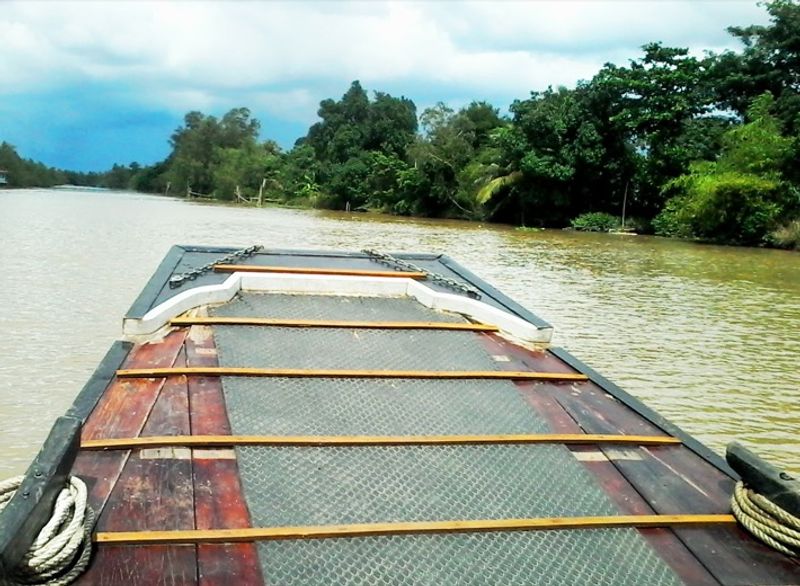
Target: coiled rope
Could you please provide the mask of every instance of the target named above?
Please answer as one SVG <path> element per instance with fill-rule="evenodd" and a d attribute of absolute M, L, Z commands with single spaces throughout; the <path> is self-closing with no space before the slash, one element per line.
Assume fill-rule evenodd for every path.
<path fill-rule="evenodd" d="M 88 506 L 86 485 L 78 478 L 72 475 L 67 486 L 58 494 L 51 518 L 40 531 L 27 553 L 10 578 L 0 579 L 2 586 L 34 585 L 65 586 L 73 582 L 84 570 L 88 564 L 91 554 L 91 532 L 94 522 L 94 514 Z M 0 514 L 21 484 L 24 477 L 18 476 L 0 482 Z"/>
<path fill-rule="evenodd" d="M 781 552 L 793 557 L 800 555 L 800 518 L 794 516 L 776 505 L 763 496 L 749 489 L 748 490 L 741 481 L 736 484 L 731 502 L 732 511 L 737 520 L 752 534 L 769 546 Z"/>

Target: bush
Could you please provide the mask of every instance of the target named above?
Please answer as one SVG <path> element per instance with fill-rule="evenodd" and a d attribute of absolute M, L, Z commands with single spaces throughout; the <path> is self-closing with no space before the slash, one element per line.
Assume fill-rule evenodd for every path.
<path fill-rule="evenodd" d="M 773 231 L 768 237 L 769 243 L 776 247 L 788 249 L 800 250 L 800 218 L 786 224 Z"/>
<path fill-rule="evenodd" d="M 679 178 L 671 184 L 673 191 L 684 192 L 668 200 L 663 211 L 653 222 L 658 233 L 663 235 L 694 236 L 708 240 L 749 245 L 762 244 L 784 209 L 785 187 L 780 182 L 747 173 L 729 172 L 717 172 L 709 174 L 697 173 Z"/>
<path fill-rule="evenodd" d="M 677 196 L 668 200 L 662 210 L 652 221 L 652 226 L 655 234 L 660 236 L 675 237 L 682 237 L 687 238 L 692 236 L 690 225 L 682 217 L 681 213 L 686 204 L 684 197 Z"/>
<path fill-rule="evenodd" d="M 620 225 L 619 219 L 613 215 L 603 212 L 591 212 L 582 214 L 571 220 L 571 226 L 576 230 L 598 232 L 606 232 L 617 229 Z"/>

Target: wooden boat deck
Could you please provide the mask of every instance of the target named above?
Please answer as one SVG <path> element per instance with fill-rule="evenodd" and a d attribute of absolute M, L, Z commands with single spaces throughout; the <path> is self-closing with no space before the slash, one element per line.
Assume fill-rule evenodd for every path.
<path fill-rule="evenodd" d="M 80 448 L 70 471 L 88 482 L 90 506 L 98 513 L 96 550 L 90 568 L 77 584 L 248 584 L 381 583 L 402 567 L 397 583 L 419 584 L 460 583 L 489 584 L 608 584 L 777 585 L 800 584 L 800 564 L 760 544 L 733 522 L 716 522 L 708 525 L 606 529 L 573 528 L 542 532 L 484 530 L 455 540 L 446 527 L 437 535 L 353 537 L 249 542 L 118 545 L 102 539 L 127 532 L 191 531 L 264 527 L 264 519 L 284 519 L 274 524 L 307 526 L 357 522 L 442 521 L 442 511 L 463 510 L 470 494 L 481 495 L 466 513 L 491 511 L 494 501 L 528 510 L 546 506 L 548 485 L 558 485 L 559 470 L 519 472 L 525 463 L 550 458 L 581 481 L 575 495 L 598 495 L 607 515 L 727 515 L 735 476 L 720 459 L 561 349 L 527 349 L 486 328 L 393 328 L 391 340 L 412 340 L 398 346 L 390 366 L 403 375 L 381 383 L 367 373 L 364 380 L 389 403 L 354 393 L 350 399 L 372 417 L 357 420 L 336 402 L 337 381 L 353 381 L 353 369 L 379 369 L 375 338 L 377 315 L 364 316 L 369 325 L 292 324 L 294 337 L 284 335 L 291 315 L 259 314 L 258 301 L 244 297 L 205 316 L 184 318 L 160 339 L 114 346 L 68 414 L 81 419 Z M 454 435 L 482 436 L 509 434 L 585 436 L 586 442 L 560 441 L 558 446 L 463 446 L 271 447 L 171 444 L 160 439 L 157 446 L 101 450 L 92 441 L 170 436 L 266 436 L 341 437 Z M 421 336 L 427 331 L 429 344 L 458 337 L 461 357 L 448 365 L 452 371 L 471 364 L 473 373 L 436 390 L 435 401 L 409 418 L 398 414 L 432 395 L 396 393 L 404 380 L 419 380 L 411 370 L 445 371 Z M 269 389 L 293 379 L 231 376 L 240 373 L 213 371 L 218 367 L 290 368 L 304 385 L 308 359 L 324 372 L 316 388 L 285 385 L 313 402 L 294 405 L 286 392 L 279 413 L 267 413 Z M 392 461 L 387 469 L 375 460 L 319 457 L 306 463 L 304 454 L 351 454 L 379 450 Z M 496 407 L 482 399 L 502 392 L 515 407 L 513 422 L 481 410 Z M 400 496 L 381 492 L 385 477 L 391 485 L 393 474 L 418 482 Z M 434 450 L 471 451 L 452 475 Z M 164 273 L 149 284 L 150 306 L 169 296 Z M 341 476 L 333 466 L 343 462 L 370 479 L 366 485 Z M 330 499 L 331 506 L 297 507 L 296 494 Z M 327 266 L 318 256 L 281 257 L 286 263 Z M 472 483 L 466 473 L 474 469 L 488 474 L 496 464 L 504 473 Z M 336 344 L 326 357 L 306 345 L 312 338 Z M 592 435 L 642 437 L 632 445 L 597 440 Z M 509 309 L 509 301 L 488 287 L 480 289 L 496 304 Z M 234 323 L 244 310 L 248 318 L 283 320 L 255 325 Z M 405 510 L 440 514 L 440 518 L 399 518 Z M 365 512 L 384 511 L 384 518 L 351 518 Z M 340 255 L 341 266 L 369 267 Z M 449 324 L 465 324 L 462 318 L 439 314 Z M 458 503 L 436 504 L 451 491 Z M 274 257 L 253 259 L 253 264 L 275 264 Z M 443 476 L 449 484 L 442 488 L 428 478 Z M 530 496 L 537 477 L 544 493 Z M 565 510 L 580 509 L 562 494 Z M 225 308 L 237 305 L 240 313 L 234 317 Z M 274 487 L 274 504 L 263 493 Z M 251 403 L 258 394 L 265 395 L 263 404 Z M 423 476 L 414 467 L 431 464 Z M 627 550 L 601 549 L 622 543 Z M 497 498 L 488 498 L 481 490 L 494 490 Z M 258 460 L 268 451 L 279 456 Z M 354 353 L 346 340 L 357 340 Z M 384 556 L 386 567 L 373 565 Z M 379 411 L 396 410 L 381 418 Z"/>

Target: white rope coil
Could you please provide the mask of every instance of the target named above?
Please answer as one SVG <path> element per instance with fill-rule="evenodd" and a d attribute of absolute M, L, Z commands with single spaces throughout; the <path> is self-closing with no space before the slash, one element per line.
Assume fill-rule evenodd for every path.
<path fill-rule="evenodd" d="M 781 552 L 793 557 L 800 555 L 800 518 L 793 516 L 764 497 L 745 487 L 741 481 L 736 484 L 731 502 L 732 511 L 737 520 L 752 534 L 769 546 Z"/>
<path fill-rule="evenodd" d="M 12 577 L 0 582 L 4 586 L 30 585 L 53 586 L 65 586 L 73 582 L 84 570 L 88 564 L 91 553 L 91 531 L 94 521 L 93 513 L 87 504 L 87 487 L 79 478 L 71 476 L 67 487 L 62 490 L 57 497 L 51 518 L 40 531 L 30 548 Z M 22 483 L 24 476 L 19 476 L 0 482 L 0 513 L 4 509 Z"/>

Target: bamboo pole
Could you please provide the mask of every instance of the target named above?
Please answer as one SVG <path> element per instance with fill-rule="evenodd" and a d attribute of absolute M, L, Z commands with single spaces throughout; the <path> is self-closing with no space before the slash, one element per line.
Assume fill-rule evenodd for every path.
<path fill-rule="evenodd" d="M 122 369 L 116 371 L 118 378 L 153 378 L 173 376 L 238 376 L 304 378 L 366 378 L 389 379 L 403 378 L 424 379 L 465 379 L 510 380 L 565 381 L 585 381 L 589 379 L 586 375 L 575 373 L 536 372 L 524 371 L 458 371 L 386 370 L 308 369 L 238 367 L 169 367 L 165 368 Z"/>
<path fill-rule="evenodd" d="M 332 436 L 328 435 L 314 436 L 259 436 L 237 435 L 201 435 L 147 436 L 128 438 L 114 438 L 83 440 L 80 448 L 87 450 L 120 450 L 165 447 L 217 448 L 239 446 L 301 446 L 324 447 L 341 446 L 354 447 L 358 446 L 461 445 L 555 444 L 566 445 L 611 444 L 644 446 L 681 444 L 680 439 L 667 436 L 603 434 L 508 434 L 504 435 L 462 435 L 382 436 L 354 435 Z"/>

